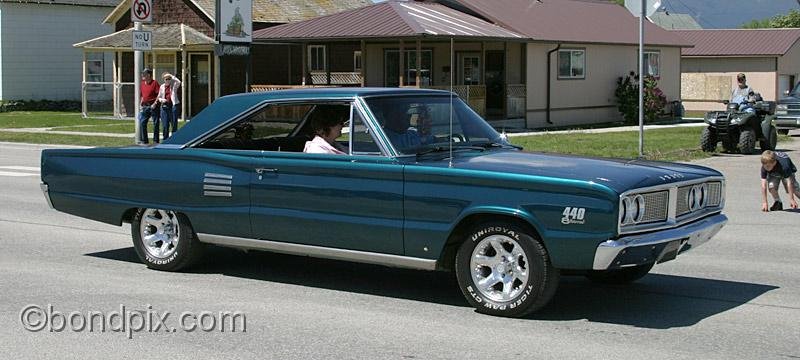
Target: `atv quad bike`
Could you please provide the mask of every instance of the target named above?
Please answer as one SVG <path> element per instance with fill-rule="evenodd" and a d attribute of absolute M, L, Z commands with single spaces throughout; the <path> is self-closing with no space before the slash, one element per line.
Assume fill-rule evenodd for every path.
<path fill-rule="evenodd" d="M 716 148 L 718 142 L 722 142 L 724 152 L 750 154 L 754 152 L 757 140 L 762 151 L 775 149 L 777 142 L 777 130 L 773 124 L 776 106 L 775 102 L 765 101 L 756 101 L 750 106 L 756 111 L 739 111 L 739 104 L 725 101 L 727 107 L 726 111 L 714 111 L 706 113 L 705 122 L 709 126 L 702 131 L 701 138 L 701 147 L 703 151 L 713 152 Z"/>

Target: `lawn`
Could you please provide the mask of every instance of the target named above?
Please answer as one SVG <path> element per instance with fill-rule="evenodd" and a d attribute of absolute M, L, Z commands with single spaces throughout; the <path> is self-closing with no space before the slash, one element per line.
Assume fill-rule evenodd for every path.
<path fill-rule="evenodd" d="M 102 125 L 126 123 L 131 123 L 131 121 L 107 119 L 83 118 L 80 113 L 62 112 L 8 112 L 4 113 L 0 113 L 0 128 L 39 128 L 65 126 L 90 125 Z"/>
<path fill-rule="evenodd" d="M 513 144 L 523 146 L 526 151 L 535 151 L 604 157 L 627 158 L 633 158 L 638 157 L 638 131 L 626 131 L 625 132 L 591 133 L 549 134 L 509 138 Z M 699 149 L 700 133 L 704 127 L 680 127 L 674 128 L 647 130 L 644 136 L 644 148 L 645 158 L 652 160 L 683 161 L 704 158 L 711 155 Z M 779 136 L 779 141 L 791 141 L 789 136 Z"/>

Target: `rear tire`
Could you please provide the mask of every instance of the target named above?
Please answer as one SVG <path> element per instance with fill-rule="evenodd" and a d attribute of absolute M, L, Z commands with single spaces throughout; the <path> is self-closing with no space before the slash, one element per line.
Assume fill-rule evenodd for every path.
<path fill-rule="evenodd" d="M 743 129 L 740 134 L 739 139 L 738 147 L 739 151 L 743 154 L 752 154 L 755 150 L 756 140 L 756 136 L 755 132 L 751 129 Z"/>
<path fill-rule="evenodd" d="M 777 145 L 777 136 L 778 138 L 777 132 L 774 126 L 771 126 L 768 134 L 765 134 L 765 139 L 760 141 L 759 144 L 762 151 L 767 150 L 775 150 Z"/>
<path fill-rule="evenodd" d="M 479 312 L 491 315 L 510 317 L 522 317 L 543 307 L 551 300 L 557 288 L 560 276 L 559 270 L 552 266 L 547 251 L 541 242 L 525 230 L 510 223 L 501 221 L 480 224 L 474 227 L 461 245 L 456 255 L 455 269 L 459 285 L 468 302 Z"/>
<path fill-rule="evenodd" d="M 701 142 L 700 140 L 701 149 L 706 152 L 712 152 L 716 150 L 718 140 L 717 138 L 716 131 L 708 127 L 702 130 L 701 137 Z"/>
<path fill-rule="evenodd" d="M 139 209 L 131 222 L 131 228 L 134 247 L 139 258 L 148 268 L 166 271 L 178 271 L 194 264 L 201 259 L 204 248 L 203 244 L 199 242 L 188 218 L 183 214 L 161 209 Z"/>
<path fill-rule="evenodd" d="M 591 271 L 585 276 L 592 281 L 607 284 L 627 284 L 638 280 L 648 274 L 654 265 L 656 263 L 652 263 L 637 266 L 611 270 L 607 270 Z"/>

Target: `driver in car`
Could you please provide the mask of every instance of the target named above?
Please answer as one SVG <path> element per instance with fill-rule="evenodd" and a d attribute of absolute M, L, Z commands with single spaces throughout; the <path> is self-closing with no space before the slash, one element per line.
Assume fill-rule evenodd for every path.
<path fill-rule="evenodd" d="M 411 116 L 404 111 L 390 111 L 386 114 L 385 133 L 396 148 L 401 149 L 408 149 L 435 142 L 435 137 L 430 132 L 430 120 L 427 111 L 419 110 L 417 123 L 420 129 L 411 127 Z"/>

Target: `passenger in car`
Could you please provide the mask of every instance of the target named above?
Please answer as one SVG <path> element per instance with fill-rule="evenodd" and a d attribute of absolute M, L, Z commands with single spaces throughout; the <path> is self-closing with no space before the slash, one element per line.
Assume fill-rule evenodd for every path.
<path fill-rule="evenodd" d="M 335 141 L 342 133 L 342 129 L 345 125 L 346 119 L 341 116 L 333 116 L 333 111 L 325 116 L 317 116 L 312 119 L 311 124 L 316 136 L 310 141 L 306 142 L 303 152 L 308 153 L 337 154 L 346 154 L 347 150 Z"/>

